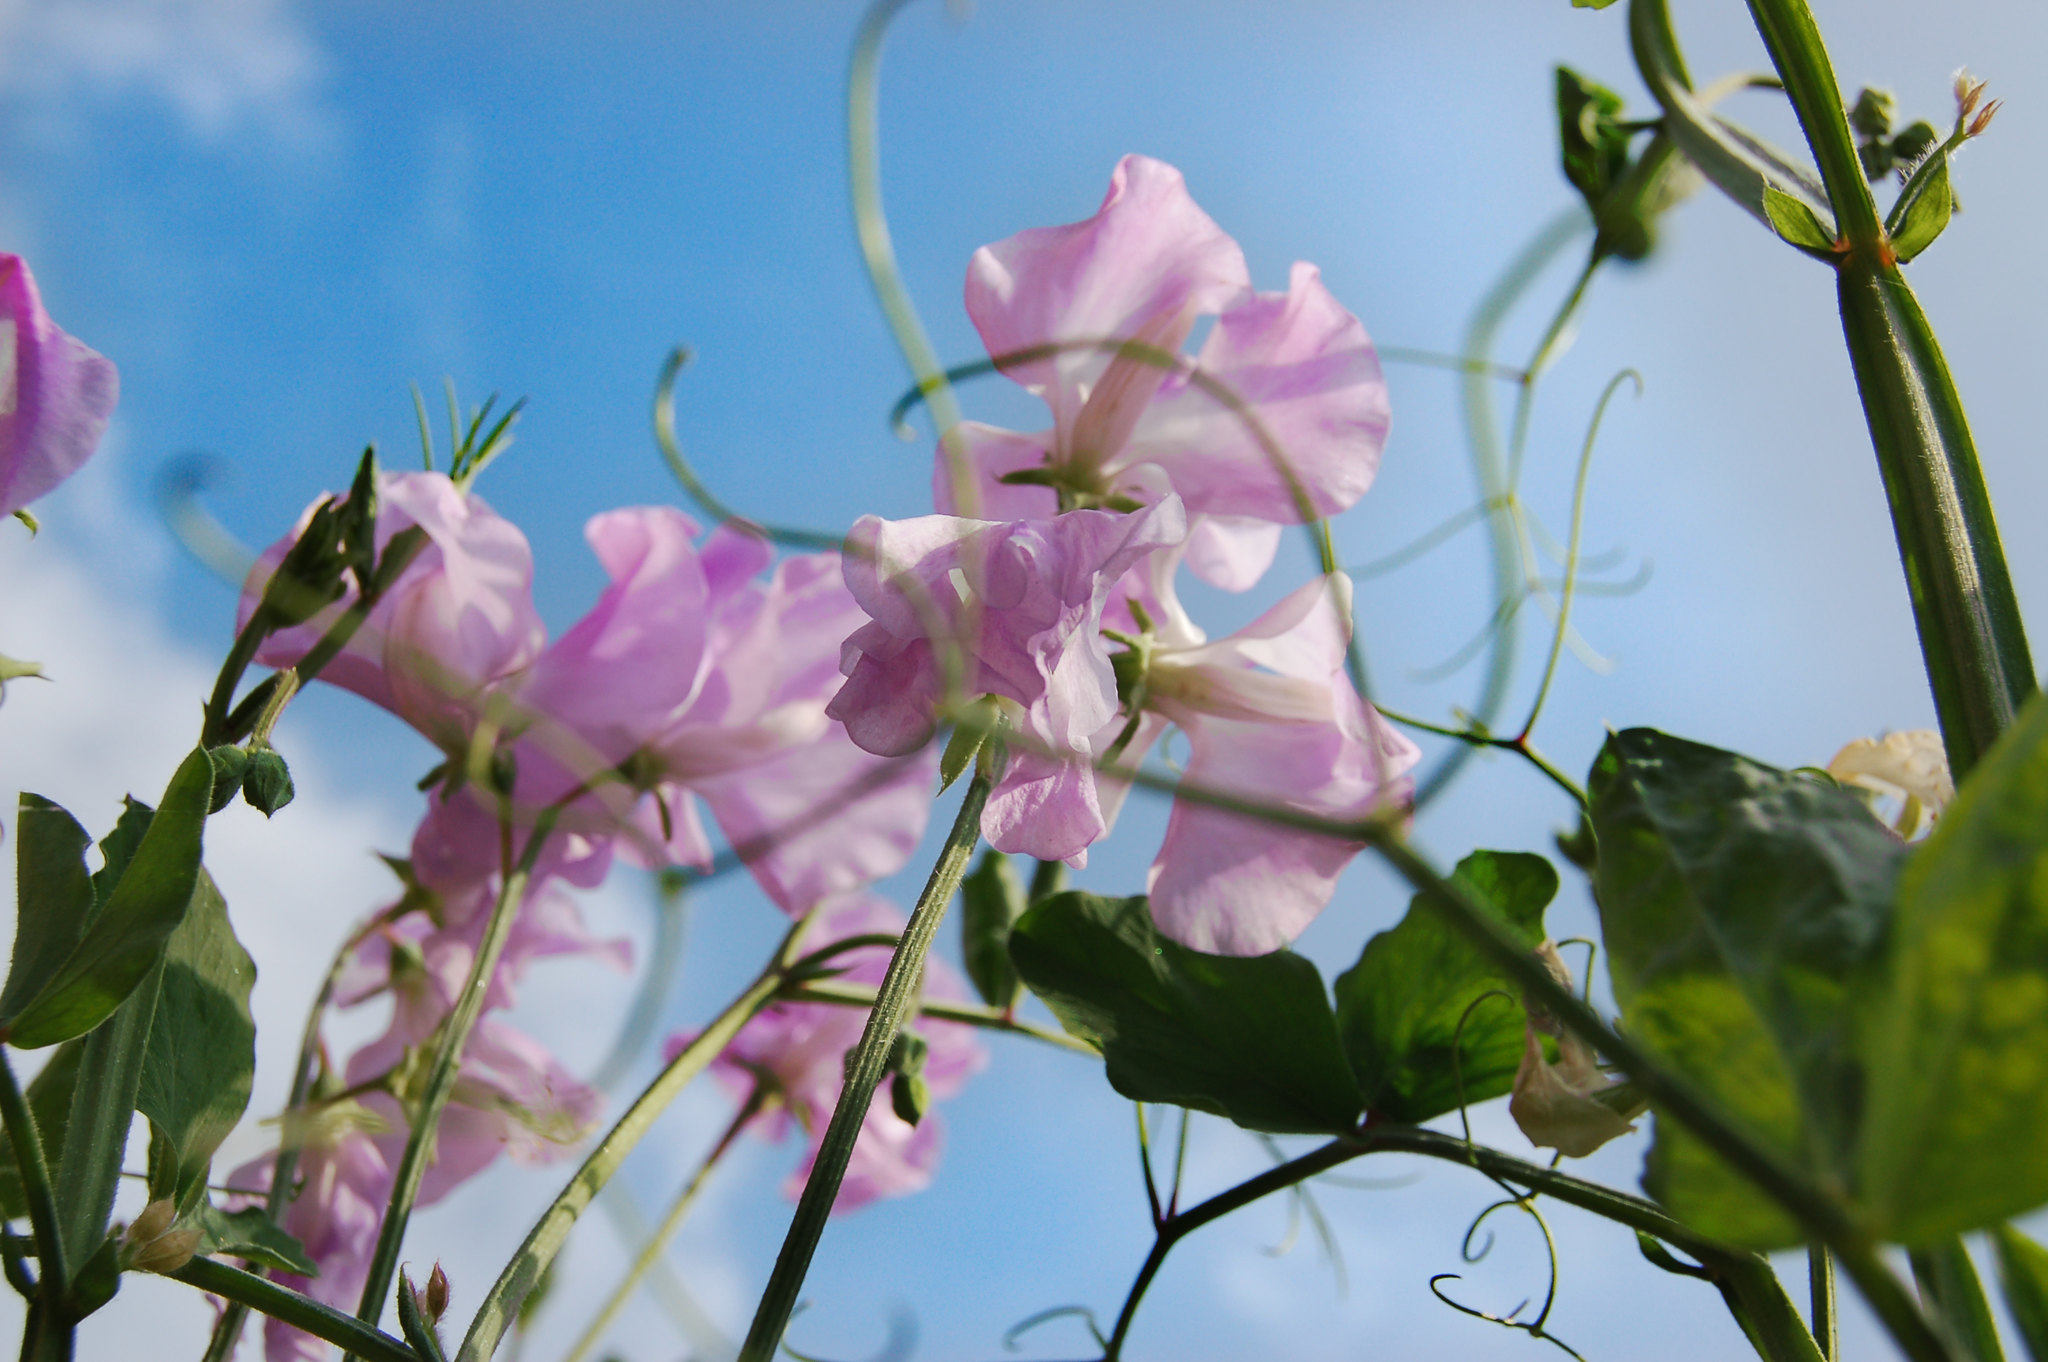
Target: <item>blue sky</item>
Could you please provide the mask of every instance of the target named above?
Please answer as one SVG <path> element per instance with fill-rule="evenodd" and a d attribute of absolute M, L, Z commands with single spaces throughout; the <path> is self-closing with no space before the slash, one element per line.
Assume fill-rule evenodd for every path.
<path fill-rule="evenodd" d="M 844 192 L 843 75 L 856 4 L 298 4 L 285 0 L 20 0 L 0 16 L 0 246 L 31 258 L 53 316 L 122 366 L 124 398 L 103 460 L 47 506 L 45 538 L 6 546 L 0 646 L 51 661 L 60 684 L 8 697 L 0 783 L 90 802 L 162 781 L 162 727 L 183 725 L 228 632 L 232 592 L 170 547 L 149 510 L 156 471 L 195 450 L 219 462 L 216 513 L 248 543 L 268 542 L 374 438 L 394 466 L 417 456 L 408 383 L 530 399 L 517 446 L 481 488 L 534 542 L 541 609 L 559 631 L 599 587 L 579 526 L 606 507 L 675 497 L 646 431 L 653 375 L 675 342 L 699 352 L 680 392 L 684 436 L 710 482 L 751 515 L 824 527 L 926 509 L 929 445 L 898 442 L 883 417 L 907 381 L 858 265 Z M 1631 94 L 1622 17 L 1549 0 L 1412 6 L 988 0 L 964 19 L 927 0 L 898 21 L 882 78 L 885 183 L 904 274 L 945 357 L 978 354 L 958 298 L 967 257 L 980 243 L 1092 212 L 1118 155 L 1137 150 L 1174 162 L 1268 288 L 1306 258 L 1383 344 L 1450 349 L 1493 274 L 1571 194 L 1556 170 L 1550 65 L 1563 60 Z M 1676 211 L 1657 259 L 1598 281 L 1578 345 L 1542 392 L 1527 491 L 1562 530 L 1573 459 L 1597 393 L 1624 366 L 1647 384 L 1608 419 L 1589 499 L 1588 545 L 1650 580 L 1636 596 L 1588 601 L 1579 621 L 1606 674 L 1568 662 L 1538 736 L 1565 767 L 1583 771 L 1607 725 L 1653 724 L 1789 765 L 1823 760 L 1849 738 L 1932 721 L 1904 592 L 1824 273 L 1707 193 Z M 1147 1242 L 1126 1108 L 1084 1061 L 1009 1043 L 949 1116 L 949 1157 L 935 1189 L 833 1226 L 793 1340 L 828 1357 L 870 1354 L 897 1308 L 915 1315 L 924 1357 L 995 1356 L 1006 1327 L 1042 1307 L 1082 1302 L 1111 1315 Z M 1892 85 L 1908 115 L 1944 115 L 1949 71 L 1967 61 L 2012 103 L 1957 169 L 1965 213 L 1913 271 L 1973 412 L 2023 602 L 2048 594 L 2037 377 L 2048 367 L 2036 149 L 2048 131 L 2048 19 L 2036 4 L 1955 0 L 1935 20 L 1901 0 L 1816 5 L 1848 82 Z M 1176 1252 L 1134 1337 L 1133 1358 L 1523 1356 L 1543 1345 L 1451 1314 L 1426 1295 L 1486 1190 L 1447 1169 L 1405 1187 L 1321 1192 L 1350 1269 L 1344 1296 L 1310 1243 L 1276 1259 L 1286 1207 L 1253 1209 Z M 419 741 L 348 697 L 312 696 L 290 726 L 307 799 L 274 825 L 221 833 L 248 891 L 229 896 L 262 965 L 269 1102 L 303 982 L 380 889 L 358 848 L 401 843 L 428 755 Z M 1588 1355 L 1721 1356 L 1741 1347 L 1710 1292 L 1643 1267 L 1628 1236 L 1561 1214 L 1560 1333 Z M 1488 610 L 1481 542 L 1471 535 L 1359 590 L 1362 635 L 1388 700 L 1437 718 L 1469 700 L 1476 674 L 1418 679 L 1478 631 Z M 1351 562 L 1383 555 L 1471 502 L 1451 380 L 1435 370 L 1392 368 L 1395 432 L 1378 485 L 1338 531 Z M 724 1330 L 740 1329 L 787 1218 L 775 1189 L 795 1150 L 750 1150 L 731 1167 L 674 1254 Z M 1446 861 L 1477 845 L 1542 849 L 1565 810 L 1529 771 L 1491 760 L 1420 820 L 1417 835 Z M 418 1252 L 446 1254 L 471 1305 L 559 1171 L 504 1170 L 420 1221 Z M 712 1012 L 778 926 L 756 894 L 738 883 L 704 896 L 672 1022 Z M 565 964 L 521 1018 L 571 1057 L 601 1053 L 621 986 Z M 1382 871 L 1361 865 L 1301 949 L 1333 971 L 1406 902 Z M 1692 0 L 1677 15 L 1696 74 L 1763 64 L 1742 5 Z M 630 1177 L 658 1205 L 723 1115 L 710 1092 L 690 1099 Z M 570 1249 L 568 1281 L 529 1357 L 567 1342 L 619 1255 L 596 1223 Z M 1508 1306 L 1541 1280 L 1526 1232 L 1513 1226 L 1470 1283 L 1473 1300 Z M 1137 886 L 1163 817 L 1138 807 L 1088 874 L 1104 890 Z M 1246 1137 L 1198 1122 L 1190 1178 L 1218 1188 L 1265 1158 Z M 644 1303 L 618 1336 L 622 1357 L 676 1358 L 685 1345 Z M 591 906 L 597 919 L 644 935 L 643 889 L 623 879 Z M 1004 423 L 1034 419 L 999 380 L 964 393 L 971 414 Z M 1739 111 L 1790 145 L 1797 135 L 1767 96 L 1744 96 Z M 1639 1144 L 1594 1159 L 1594 1173 L 1632 1186 Z M 1590 920 L 1576 885 L 1552 916 L 1559 936 Z M 1225 627 L 1257 603 L 1203 598 Z M 1026 1356 L 1078 1353 L 1054 1328 Z M 1514 328 L 1510 358 L 1532 340 L 1541 305 Z M 1520 1140 L 1496 1111 L 1479 1121 L 1510 1149 Z M 1271 593 L 1300 580 L 1291 543 Z"/>

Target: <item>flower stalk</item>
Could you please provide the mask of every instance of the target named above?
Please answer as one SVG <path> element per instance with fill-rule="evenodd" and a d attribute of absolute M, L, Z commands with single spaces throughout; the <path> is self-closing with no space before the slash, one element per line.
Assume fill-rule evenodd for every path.
<path fill-rule="evenodd" d="M 739 1362 L 770 1362 L 775 1357 L 897 1035 L 911 1013 L 933 939 L 978 844 L 981 813 L 994 783 L 988 767 L 991 748 L 986 746 L 950 832 L 891 961 L 859 1045 L 848 1055 L 844 1086 L 739 1357 Z"/>

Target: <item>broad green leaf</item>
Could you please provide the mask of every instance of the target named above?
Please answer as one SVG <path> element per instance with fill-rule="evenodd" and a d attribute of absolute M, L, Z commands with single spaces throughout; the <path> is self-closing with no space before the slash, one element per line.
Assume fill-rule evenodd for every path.
<path fill-rule="evenodd" d="M 1849 983 L 1881 947 L 1903 848 L 1858 800 L 1822 777 L 1772 768 L 1737 755 L 1642 728 L 1611 735 L 1589 777 L 1590 817 L 1600 846 L 1596 887 L 1610 968 L 1625 1027 L 1714 1097 L 1755 1134 L 1824 1176 L 1846 1182 L 1862 1080 L 1852 1029 Z M 1649 1168 L 1649 1188 L 1697 1229 L 1748 1247 L 1777 1247 L 1800 1239 L 1791 1223 L 1665 1120 Z"/>
<path fill-rule="evenodd" d="M 1371 938 L 1357 964 L 1335 983 L 1338 1025 L 1368 1111 L 1376 1117 L 1414 1124 L 1457 1108 L 1461 1098 L 1472 1104 L 1509 1091 L 1523 1052 L 1525 1016 L 1519 989 L 1447 923 L 1423 896 L 1416 896 L 1400 924 Z M 1558 890 L 1558 875 L 1546 859 L 1535 854 L 1479 851 L 1461 861 L 1452 877 L 1534 949 L 1544 940 L 1543 912 Z"/>
<path fill-rule="evenodd" d="M 106 903 L 131 861 L 154 815 L 155 810 L 131 797 L 124 798 L 123 811 L 114 829 L 98 843 L 103 859 L 102 868 L 93 874 L 92 883 L 95 900 L 95 914 Z"/>
<path fill-rule="evenodd" d="M 1010 932 L 1027 907 L 1024 884 L 1009 856 L 990 848 L 976 867 L 961 883 L 963 954 L 966 971 L 982 999 L 992 1007 L 1008 1009 L 1017 1002 L 1023 986 L 1008 952 Z"/>
<path fill-rule="evenodd" d="M 2005 1301 L 2033 1362 L 2048 1362 L 2048 1250 L 2009 1225 L 1993 1227 L 1991 1236 L 1998 1255 L 2000 1281 Z"/>
<path fill-rule="evenodd" d="M 82 1058 L 83 1042 L 73 1041 L 58 1047 L 28 1086 L 26 1096 L 51 1175 L 55 1176 L 63 1149 L 70 1108 Z M 0 1130 L 0 1213 L 9 1219 L 23 1219 L 28 1213 L 11 1138 Z"/>
<path fill-rule="evenodd" d="M 55 977 L 75 948 L 92 915 L 95 894 L 83 860 L 91 839 L 66 810 L 36 794 L 21 794 L 14 831 L 16 840 L 17 922 L 7 983 L 0 991 L 0 1017 L 14 1015 Z"/>
<path fill-rule="evenodd" d="M 1074 891 L 1050 897 L 1027 912 L 1011 934 L 1011 953 L 1022 978 L 1072 1033 L 1102 1050 L 1111 1086 L 1133 1100 L 1181 1105 L 1225 1117 L 1246 1128 L 1277 1133 L 1336 1133 L 1351 1128 L 1362 1109 L 1356 1082 L 1344 1056 L 1324 986 L 1312 963 L 1286 950 L 1260 957 L 1223 957 L 1191 951 L 1156 934 L 1145 898 L 1109 899 Z"/>
<path fill-rule="evenodd" d="M 83 1034 L 103 1022 L 161 960 L 166 941 L 184 916 L 199 876 L 202 834 L 211 792 L 212 768 L 204 750 L 194 750 L 180 766 L 166 792 L 162 808 L 150 822 L 125 871 L 73 949 L 29 997 L 12 1006 L 0 1007 L 0 1032 L 18 1048 L 36 1048 Z"/>
<path fill-rule="evenodd" d="M 254 1069 L 256 1029 L 248 1007 L 256 967 L 233 933 L 224 903 L 210 876 L 201 871 L 189 912 L 169 942 L 136 1105 L 152 1125 L 149 1196 L 184 1205 L 203 1187 L 213 1154 L 247 1109 Z"/>
<path fill-rule="evenodd" d="M 130 1130 L 161 976 L 161 957 L 104 1022 L 83 1039 L 80 1065 L 67 1124 L 63 1153 L 53 1177 L 61 1236 L 69 1261 L 77 1261 L 100 1245 L 106 1233 Z"/>
<path fill-rule="evenodd" d="M 318 1267 L 306 1254 L 301 1242 L 272 1222 L 262 1206 L 253 1206 L 231 1212 L 222 1210 L 209 1200 L 202 1200 L 190 1220 L 201 1232 L 199 1254 L 240 1258 L 251 1263 L 310 1278 L 318 1275 Z"/>
<path fill-rule="evenodd" d="M 1835 232 L 1808 203 L 1767 184 L 1763 191 L 1763 205 L 1766 218 L 1781 239 L 1814 257 L 1829 261 L 1835 260 Z"/>
<path fill-rule="evenodd" d="M 1884 975 L 1872 983 L 1865 1001 L 1864 1062 L 1875 1081 L 1866 1098 L 1858 1187 L 1879 1233 L 1903 1243 L 1923 1243 L 2007 1219 L 2048 1201 L 2048 956 L 2048 704 L 2037 694 L 1966 779 L 1941 821 L 1905 867 Z"/>
<path fill-rule="evenodd" d="M 1910 1265 L 1925 1306 L 1967 1362 L 2004 1362 L 2003 1350 L 1979 1276 L 1960 1237 L 1951 1237 L 1944 1241 L 1910 1250 Z"/>
<path fill-rule="evenodd" d="M 1901 261 L 1910 261 L 1923 252 L 1946 228 L 1953 214 L 1954 202 L 1949 171 L 1949 159 L 1946 151 L 1938 151 L 1928 165 L 1917 171 L 1901 193 L 1887 224 L 1894 251 Z"/>

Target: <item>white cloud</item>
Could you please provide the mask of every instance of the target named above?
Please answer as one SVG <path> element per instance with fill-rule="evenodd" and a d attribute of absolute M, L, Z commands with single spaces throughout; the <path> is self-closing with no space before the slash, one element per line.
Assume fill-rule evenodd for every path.
<path fill-rule="evenodd" d="M 291 0 L 0 0 L 0 91 L 43 104 L 60 104 L 82 96 L 99 100 L 141 96 L 169 103 L 193 135 L 212 140 L 248 122 L 296 143 L 319 137 L 323 124 L 315 99 L 327 66 L 321 48 Z"/>

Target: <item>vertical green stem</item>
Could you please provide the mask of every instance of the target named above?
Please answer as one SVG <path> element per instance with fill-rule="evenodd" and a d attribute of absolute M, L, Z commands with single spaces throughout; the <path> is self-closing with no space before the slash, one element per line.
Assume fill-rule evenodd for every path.
<path fill-rule="evenodd" d="M 64 1291 L 68 1277 L 56 1203 L 44 1148 L 30 1109 L 13 1072 L 4 1046 L 0 1046 L 0 1114 L 15 1154 L 39 1260 L 38 1280 L 46 1298 Z"/>
<path fill-rule="evenodd" d="M 464 987 L 445 1025 L 424 1092 L 414 1110 L 408 1113 L 411 1129 L 396 1174 L 392 1197 L 377 1239 L 357 1314 L 365 1324 L 377 1325 L 392 1284 L 409 1217 L 433 1150 L 438 1124 L 458 1078 L 462 1053 L 482 1013 L 491 982 L 541 850 L 559 813 L 559 804 L 539 813 L 519 864 L 508 868 Z"/>
<path fill-rule="evenodd" d="M 1834 1266 L 1832 1256 L 1824 1245 L 1810 1244 L 1808 1250 L 1811 1310 L 1811 1331 L 1826 1362 L 1835 1362 L 1838 1351 Z"/>
<path fill-rule="evenodd" d="M 739 1362 L 771 1362 L 778 1349 L 884 1069 L 887 1056 L 917 994 L 933 939 L 979 840 L 980 815 L 992 787 L 992 778 L 981 768 L 970 783 L 951 830 L 893 956 L 858 1046 L 848 1055 L 845 1081 L 780 1253 L 739 1356 Z"/>
<path fill-rule="evenodd" d="M 1838 267 L 1839 303 L 1850 356 L 1887 494 L 1934 699 L 1954 775 L 1961 778 L 2009 723 L 2018 704 L 2035 688 L 2033 666 L 1967 418 L 1933 331 L 1897 265 L 1860 166 L 1835 73 L 1806 0 L 1749 0 L 1750 8 L 1814 154 L 1848 250 Z"/>

